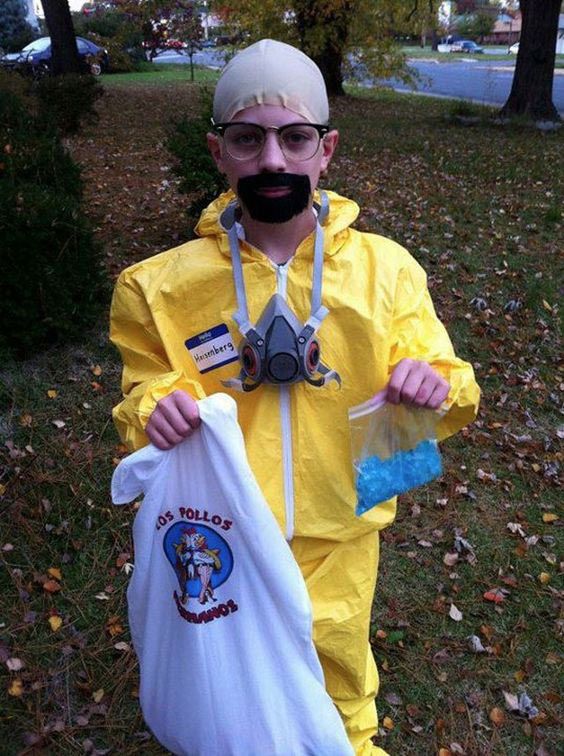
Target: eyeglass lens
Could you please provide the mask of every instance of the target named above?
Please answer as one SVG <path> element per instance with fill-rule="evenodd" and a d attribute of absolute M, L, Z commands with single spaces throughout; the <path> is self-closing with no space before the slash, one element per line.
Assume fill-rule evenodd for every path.
<path fill-rule="evenodd" d="M 295 160 L 307 160 L 316 154 L 320 141 L 320 135 L 316 128 L 307 124 L 293 124 L 276 130 L 280 146 L 286 157 Z M 253 124 L 239 124 L 235 123 L 227 125 L 224 132 L 225 145 L 229 154 L 236 159 L 248 159 L 258 156 L 263 149 L 266 139 L 265 129 Z"/>

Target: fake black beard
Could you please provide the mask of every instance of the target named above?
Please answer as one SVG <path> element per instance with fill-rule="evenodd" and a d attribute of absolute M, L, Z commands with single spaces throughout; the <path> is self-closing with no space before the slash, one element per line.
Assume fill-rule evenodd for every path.
<path fill-rule="evenodd" d="M 307 208 L 311 194 L 311 185 L 308 175 L 284 173 L 266 173 L 249 176 L 239 179 L 237 186 L 237 194 L 253 220 L 266 223 L 284 223 L 300 213 Z M 287 187 L 291 190 L 286 196 L 269 198 L 259 194 L 258 189 Z"/>

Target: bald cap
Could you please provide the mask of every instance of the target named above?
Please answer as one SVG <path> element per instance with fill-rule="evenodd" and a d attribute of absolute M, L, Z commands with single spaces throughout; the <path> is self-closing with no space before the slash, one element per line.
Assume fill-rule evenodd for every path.
<path fill-rule="evenodd" d="M 311 123 L 327 124 L 329 119 L 329 108 L 326 87 L 318 66 L 306 55 L 295 47 L 275 40 L 263 39 L 235 55 L 223 70 L 215 90 L 213 108 L 213 115 L 215 123 L 224 123 L 230 121 L 236 113 L 246 108 L 261 104 L 278 105 L 287 108 Z"/>

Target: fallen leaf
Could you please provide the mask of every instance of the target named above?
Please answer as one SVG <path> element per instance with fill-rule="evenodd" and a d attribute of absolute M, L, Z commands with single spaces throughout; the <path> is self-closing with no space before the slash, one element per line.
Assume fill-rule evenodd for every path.
<path fill-rule="evenodd" d="M 48 580 L 43 583 L 42 589 L 50 593 L 55 593 L 61 590 L 60 584 L 55 580 Z"/>
<path fill-rule="evenodd" d="M 2 551 L 6 552 L 10 552 L 14 550 L 14 548 L 13 544 L 9 543 L 5 543 L 2 547 Z M 2 492 L 0 486 L 0 496 Z"/>
<path fill-rule="evenodd" d="M 50 576 L 56 580 L 60 581 L 62 579 L 62 575 L 60 569 L 55 567 L 50 567 L 47 571 Z"/>
<path fill-rule="evenodd" d="M 497 588 L 493 588 L 483 594 L 483 597 L 485 600 L 493 602 L 497 604 L 501 603 L 505 600 L 505 596 L 508 592 L 503 589 Z"/>
<path fill-rule="evenodd" d="M 466 639 L 469 641 L 470 649 L 475 653 L 484 653 L 485 649 L 479 637 L 475 635 L 471 635 Z"/>
<path fill-rule="evenodd" d="M 502 725 L 505 721 L 505 714 L 503 710 L 497 707 L 493 707 L 489 713 L 489 718 L 491 722 L 497 726 Z"/>
<path fill-rule="evenodd" d="M 119 568 L 123 567 L 124 564 L 131 558 L 131 554 L 128 552 L 124 552 L 120 553 L 116 560 L 116 567 Z"/>
<path fill-rule="evenodd" d="M 6 488 L 7 487 L 3 484 L 0 484 L 0 496 L 3 496 L 5 492 Z"/>
<path fill-rule="evenodd" d="M 131 650 L 129 644 L 123 641 L 121 641 L 115 644 L 114 643 L 114 648 L 119 651 L 123 652 L 127 652 Z"/>
<path fill-rule="evenodd" d="M 519 708 L 519 713 L 524 716 L 527 716 L 530 720 L 538 716 L 539 712 L 538 708 L 533 705 L 532 701 L 529 697 L 526 692 L 522 692 L 519 696 L 518 702 Z"/>
<path fill-rule="evenodd" d="M 449 612 L 449 617 L 455 621 L 458 622 L 462 620 L 463 619 L 463 615 L 461 611 L 453 604 L 452 603 Z"/>
<path fill-rule="evenodd" d="M 52 423 L 56 428 L 61 429 L 65 427 L 66 425 L 66 423 L 64 421 L 60 420 L 53 420 Z"/>
<path fill-rule="evenodd" d="M 63 623 L 63 621 L 61 617 L 57 615 L 53 615 L 48 618 L 48 621 L 52 631 L 55 632 L 59 630 Z"/>
<path fill-rule="evenodd" d="M 494 628 L 488 625 L 484 624 L 483 623 L 480 627 L 480 631 L 483 636 L 489 641 L 490 641 L 494 634 Z"/>
<path fill-rule="evenodd" d="M 518 711 L 519 707 L 519 703 L 518 698 L 516 695 L 509 693 L 505 691 L 502 691 L 505 699 L 506 707 L 509 711 Z"/>
<path fill-rule="evenodd" d="M 452 567 L 457 563 L 459 558 L 459 554 L 455 552 L 449 552 L 444 555 L 443 559 L 443 563 L 447 566 Z"/>
<path fill-rule="evenodd" d="M 119 634 L 123 633 L 123 626 L 121 625 L 119 616 L 112 616 L 108 621 L 106 625 L 106 629 L 112 638 Z"/>
<path fill-rule="evenodd" d="M 94 375 L 98 377 L 102 374 L 103 370 L 99 364 L 95 364 L 97 365 L 91 367 L 91 371 Z"/>
<path fill-rule="evenodd" d="M 32 425 L 33 419 L 30 413 L 25 413 L 20 416 L 19 421 L 19 422 L 22 427 L 29 427 Z"/>
<path fill-rule="evenodd" d="M 103 592 L 101 592 L 95 595 L 95 597 L 96 599 L 101 600 L 109 600 L 110 597 L 105 593 Z"/>
<path fill-rule="evenodd" d="M 389 717 L 385 716 L 382 723 L 385 729 L 390 730 L 394 729 L 394 724 L 393 720 Z"/>
<path fill-rule="evenodd" d="M 440 748 L 438 752 L 438 756 L 451 756 L 452 753 L 450 749 L 446 748 Z"/>
<path fill-rule="evenodd" d="M 6 665 L 11 672 L 15 672 L 19 671 L 25 667 L 25 663 L 19 658 L 13 657 L 6 660 Z"/>
<path fill-rule="evenodd" d="M 548 512 L 550 513 L 544 513 L 542 517 L 544 523 L 551 523 L 556 521 L 560 518 L 557 517 L 559 516 L 554 513 Z"/>
<path fill-rule="evenodd" d="M 103 698 L 105 693 L 103 688 L 100 688 L 92 694 L 92 697 L 95 702 L 96 703 L 100 703 L 100 702 Z"/>
<path fill-rule="evenodd" d="M 521 525 L 522 524 L 517 523 L 509 522 L 506 527 L 511 533 L 516 534 L 524 538 L 526 537 L 526 534 L 523 529 Z"/>
<path fill-rule="evenodd" d="M 540 582 L 544 585 L 548 584 L 549 583 L 551 578 L 550 574 L 545 572 L 541 572 L 538 577 L 539 581 Z"/>
<path fill-rule="evenodd" d="M 57 390 L 51 389 L 47 391 L 47 394 L 48 398 L 53 399 L 57 397 L 58 395 L 58 394 Z"/>
<path fill-rule="evenodd" d="M 23 695 L 23 684 L 21 679 L 15 678 L 11 683 L 8 689 L 8 694 L 14 697 L 19 697 Z"/>

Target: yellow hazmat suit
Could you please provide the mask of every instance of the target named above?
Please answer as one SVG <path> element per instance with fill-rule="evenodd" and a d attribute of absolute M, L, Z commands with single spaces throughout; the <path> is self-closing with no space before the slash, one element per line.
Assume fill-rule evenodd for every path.
<path fill-rule="evenodd" d="M 325 672 L 327 688 L 340 711 L 357 754 L 383 753 L 370 740 L 377 728 L 374 700 L 379 684 L 368 639 L 370 616 L 378 563 L 378 531 L 390 524 L 395 516 L 396 500 L 378 505 L 360 517 L 355 516 L 356 500 L 347 411 L 384 388 L 395 365 L 406 357 L 426 361 L 450 382 L 450 409 L 439 425 L 439 438 L 446 438 L 474 419 L 480 395 L 471 366 L 455 357 L 448 335 L 436 315 L 427 289 L 425 273 L 407 251 L 388 239 L 350 229 L 359 212 L 357 204 L 328 191 L 330 210 L 324 226 L 324 256 L 322 302 L 330 310 L 319 331 L 322 361 L 340 373 L 342 384 L 340 391 L 333 383 L 321 389 L 302 382 L 284 388 L 266 384 L 247 394 L 225 389 L 220 381 L 239 375 L 236 348 L 241 338 L 233 318 L 237 305 L 227 235 L 220 225 L 219 215 L 234 195 L 228 191 L 205 209 L 196 230 L 201 238 L 138 263 L 124 271 L 117 282 L 112 306 L 111 337 L 124 358 L 123 400 L 113 411 L 119 433 L 132 451 L 149 443 L 143 430 L 157 402 L 176 389 L 185 390 L 197 399 L 224 390 L 235 398 L 251 467 L 302 569 L 313 603 L 315 643 Z M 302 242 L 291 260 L 279 267 L 258 250 L 241 241 L 241 254 L 250 320 L 256 322 L 273 293 L 281 293 L 302 323 L 309 317 L 313 255 L 313 234 Z M 225 331 L 204 355 L 193 345 L 198 338 Z"/>

